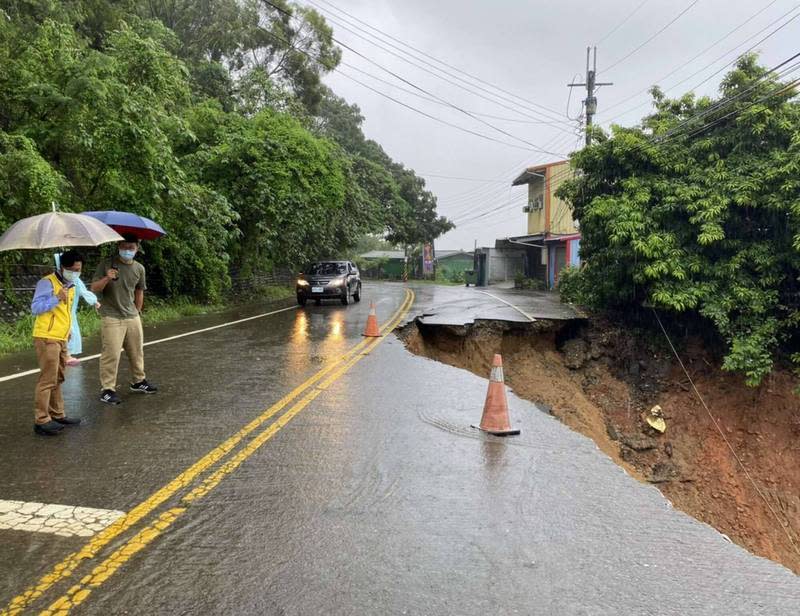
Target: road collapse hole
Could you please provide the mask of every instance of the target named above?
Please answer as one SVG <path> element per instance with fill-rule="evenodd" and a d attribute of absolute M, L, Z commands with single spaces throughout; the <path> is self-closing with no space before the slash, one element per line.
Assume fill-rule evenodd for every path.
<path fill-rule="evenodd" d="M 623 324 L 597 319 L 524 323 L 481 321 L 465 326 L 441 326 L 412 321 L 398 332 L 408 351 L 488 378 L 494 353 L 503 354 L 505 381 L 518 396 L 535 403 L 572 429 L 592 439 L 601 450 L 636 479 L 656 486 L 677 508 L 710 525 L 755 554 L 775 560 L 800 574 L 800 560 L 767 506 L 742 476 L 731 454 L 659 337 Z M 694 378 L 752 475 L 785 518 L 794 521 L 790 532 L 800 536 L 800 473 L 786 461 L 800 455 L 800 404 L 794 390 L 797 382 L 789 370 L 776 370 L 769 382 L 756 391 L 746 387 L 740 377 L 721 371 L 719 361 L 703 344 L 686 339 L 682 353 Z M 655 431 L 645 419 L 657 405 L 667 425 L 663 434 Z"/>

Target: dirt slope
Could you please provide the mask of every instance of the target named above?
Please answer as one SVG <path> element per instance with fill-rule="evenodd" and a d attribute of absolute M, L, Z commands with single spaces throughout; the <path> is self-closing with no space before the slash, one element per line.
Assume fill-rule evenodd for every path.
<path fill-rule="evenodd" d="M 789 373 L 778 371 L 759 389 L 746 388 L 740 378 L 723 373 L 699 346 L 682 349 L 685 364 L 734 450 L 780 520 L 782 528 L 737 461 L 689 385 L 685 376 L 668 351 L 647 345 L 629 331 L 602 323 L 564 326 L 550 322 L 538 322 L 525 327 L 486 322 L 467 328 L 407 326 L 402 336 L 411 351 L 487 377 L 494 352 L 503 354 L 506 379 L 517 395 L 542 405 L 567 425 L 593 439 L 602 450 L 634 476 L 657 485 L 674 506 L 711 525 L 751 552 L 775 560 L 800 574 L 800 413 L 800 398 L 792 392 L 798 383 Z M 668 427 L 662 436 L 644 423 L 643 416 L 656 404 L 661 406 Z"/>

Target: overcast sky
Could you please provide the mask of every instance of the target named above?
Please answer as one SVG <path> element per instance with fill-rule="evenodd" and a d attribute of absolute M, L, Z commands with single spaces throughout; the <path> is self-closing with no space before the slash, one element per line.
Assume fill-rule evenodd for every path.
<path fill-rule="evenodd" d="M 530 0 L 309 0 L 328 18 L 338 39 L 369 59 L 344 49 L 342 67 L 325 79 L 338 94 L 362 108 L 365 134 L 380 143 L 390 156 L 421 174 L 438 199 L 440 213 L 462 224 L 436 242 L 437 249 L 471 249 L 474 243 L 493 246 L 495 238 L 526 234 L 525 188 L 510 188 L 510 181 L 526 166 L 565 158 L 582 140 L 567 117 L 568 81 L 584 81 L 586 45 L 598 45 L 598 80 L 615 83 L 599 90 L 597 123 L 635 124 L 649 108 L 646 88 L 657 82 L 670 96 L 693 90 L 713 94 L 726 70 L 713 74 L 779 27 L 786 26 L 756 46 L 763 64 L 771 67 L 800 51 L 800 6 L 792 0 L 565 0 L 550 2 Z M 397 39 L 381 45 L 440 76 L 431 75 L 348 31 L 367 27 L 336 11 L 336 7 Z M 503 142 L 497 143 L 444 125 L 404 107 L 368 89 L 365 85 L 440 119 Z M 420 54 L 401 45 L 407 44 L 455 68 L 438 65 L 452 76 L 439 73 L 408 54 Z M 573 118 L 580 114 L 584 89 L 575 88 L 568 113 Z M 476 113 L 509 136 L 464 114 L 445 103 Z M 422 92 L 382 70 L 386 68 L 439 100 L 424 100 Z M 501 211 L 475 220 L 475 216 L 502 205 Z M 639 46 L 676 18 L 664 31 L 637 50 Z M 470 93 L 444 80 L 461 83 L 476 93 Z M 482 82 L 472 80 L 456 70 L 481 78 Z M 365 86 L 348 79 L 345 74 L 360 80 Z"/>

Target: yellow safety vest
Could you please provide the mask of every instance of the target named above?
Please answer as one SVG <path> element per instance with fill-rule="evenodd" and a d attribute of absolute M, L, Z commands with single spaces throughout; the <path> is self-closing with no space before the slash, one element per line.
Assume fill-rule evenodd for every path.
<path fill-rule="evenodd" d="M 75 296 L 75 287 L 73 286 L 68 289 L 68 299 L 67 303 L 60 302 L 51 310 L 36 317 L 33 332 L 33 337 L 38 338 L 44 338 L 65 341 L 69 338 L 72 322 L 72 316 L 71 309 Z M 44 278 L 52 283 L 53 287 L 53 292 L 57 295 L 64 285 L 54 273 Z"/>

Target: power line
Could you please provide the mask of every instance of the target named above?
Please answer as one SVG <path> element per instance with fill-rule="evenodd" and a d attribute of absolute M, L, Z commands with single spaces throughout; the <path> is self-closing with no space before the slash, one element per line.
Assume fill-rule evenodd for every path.
<path fill-rule="evenodd" d="M 580 114 L 573 119 L 569 114 L 569 109 L 571 101 L 571 96 L 573 89 L 575 85 L 575 80 L 579 77 L 578 73 L 574 74 L 570 84 L 569 85 L 569 91 L 568 98 L 566 104 L 565 114 L 570 120 L 578 122 L 582 114 Z"/>
<path fill-rule="evenodd" d="M 450 107 L 458 111 L 496 131 L 529 146 L 532 150 L 561 157 L 561 154 L 546 150 L 527 140 L 519 137 L 471 114 L 462 108 L 434 94 L 391 70 L 384 67 L 367 56 L 341 41 L 332 35 L 331 40 L 399 80 L 427 95 L 445 103 Z M 339 71 L 343 75 L 361 85 L 395 102 L 435 120 L 454 127 L 456 126 L 419 110 L 369 86 L 358 80 Z M 295 16 L 290 12 L 273 4 L 268 0 L 261 0 L 266 4 L 274 8 L 291 19 Z M 477 136 L 488 138 L 488 136 L 461 127 L 462 130 L 466 130 Z M 266 34 L 281 38 L 268 31 L 263 30 Z M 297 49 L 312 58 L 314 57 L 303 50 Z M 495 139 L 499 143 L 508 144 Z"/>
<path fill-rule="evenodd" d="M 660 146 L 681 137 L 691 137 L 715 125 L 731 116 L 743 113 L 754 106 L 784 92 L 798 83 L 798 79 L 785 84 L 781 84 L 773 91 L 748 105 L 743 109 L 732 111 L 716 119 L 706 123 L 687 132 L 683 130 L 696 121 L 734 103 L 745 96 L 760 85 L 764 84 L 766 78 L 790 62 L 800 57 L 799 52 L 770 69 L 762 76 L 754 80 L 752 84 L 736 95 L 721 99 L 706 109 L 680 122 L 662 135 L 658 135 L 646 140 L 648 142 L 634 145 L 633 150 L 649 146 Z M 800 61 L 774 75 L 780 77 L 787 75 L 800 68 Z M 550 178 L 555 181 L 555 176 Z"/>
<path fill-rule="evenodd" d="M 534 106 L 538 107 L 555 115 L 560 118 L 561 114 L 557 111 L 518 95 L 503 88 L 464 71 L 413 46 L 373 26 L 338 7 L 328 0 L 318 0 L 374 31 L 446 67 L 487 86 Z M 305 0 L 316 7 L 314 0 Z"/>
<path fill-rule="evenodd" d="M 456 180 L 463 181 L 485 183 L 483 184 L 492 183 L 505 183 L 501 180 L 493 179 L 485 179 L 455 176 L 436 174 L 426 173 L 415 171 L 416 175 L 424 177 L 428 177 L 452 180 Z"/>
<path fill-rule="evenodd" d="M 695 393 L 709 417 L 736 461 L 755 490 L 765 503 L 767 507 L 775 519 L 778 525 L 784 532 L 789 540 L 790 544 L 796 553 L 800 556 L 800 549 L 788 529 L 791 527 L 787 518 L 785 522 L 780 518 L 770 502 L 759 487 L 752 477 L 747 468 L 728 439 L 718 421 L 710 410 L 683 362 L 674 345 L 655 308 L 652 308 L 655 318 L 682 370 L 689 381 Z"/>
<path fill-rule="evenodd" d="M 682 134 L 682 129 L 698 119 L 705 117 L 714 111 L 734 103 L 763 83 L 767 76 L 775 73 L 779 69 L 800 56 L 799 52 L 769 70 L 746 89 L 734 96 L 721 100 L 702 112 L 678 124 L 663 135 L 651 140 L 646 144 L 636 144 L 634 150 L 649 145 L 656 147 L 661 146 L 680 137 L 691 138 L 729 118 L 735 115 L 740 115 L 756 105 L 781 94 L 799 84 L 800 79 L 796 79 L 786 84 L 781 84 L 772 92 L 752 102 L 743 109 L 734 110 L 718 118 Z M 784 76 L 800 68 L 800 63 L 797 63 L 776 74 L 776 77 Z M 566 170 L 556 176 L 569 174 L 572 170 Z M 555 181 L 556 177 L 551 177 L 550 182 Z M 558 222 L 564 217 L 564 211 Z"/>
<path fill-rule="evenodd" d="M 667 79 L 687 66 L 697 59 L 702 56 L 725 40 L 733 34 L 749 23 L 759 15 L 775 4 L 779 0 L 772 0 L 770 3 L 759 10 L 719 39 L 688 60 L 685 61 L 669 73 L 656 80 L 658 82 Z M 608 106 L 605 111 L 613 109 L 638 96 L 643 93 L 647 93 L 650 89 L 650 85 L 634 94 Z"/>
<path fill-rule="evenodd" d="M 797 5 L 773 21 L 766 26 L 714 60 L 692 74 L 670 86 L 668 90 L 673 90 L 678 86 L 683 84 L 704 71 L 735 51 L 740 47 L 759 35 L 798 9 L 800 5 Z M 792 17 L 774 30 L 744 51 L 731 61 L 725 64 L 707 79 L 699 83 L 694 87 L 701 85 L 725 68 L 734 64 L 742 57 L 753 50 L 759 45 L 776 34 L 800 15 L 799 14 Z M 630 108 L 607 121 L 610 122 L 650 103 L 650 100 Z"/>
<path fill-rule="evenodd" d="M 341 65 L 356 71 L 379 82 L 426 101 L 440 105 L 447 106 L 447 104 L 395 83 L 377 76 L 354 65 L 341 61 Z M 550 125 L 554 126 L 563 124 L 563 121 L 547 120 L 536 120 L 512 118 L 484 113 L 472 110 L 468 111 L 475 115 L 501 121 L 525 124 Z"/>
<path fill-rule="evenodd" d="M 495 201 L 503 197 L 511 184 L 505 181 L 503 186 L 493 188 L 491 191 L 465 199 L 458 203 L 451 200 L 442 200 L 442 205 L 451 211 L 451 215 L 458 217 L 463 217 L 469 214 L 474 210 L 481 207 L 488 201 Z"/>
<path fill-rule="evenodd" d="M 595 42 L 594 47 L 599 45 L 606 40 L 611 36 L 625 24 L 642 8 L 650 1 L 648 0 L 644 0 L 631 12 L 620 22 L 613 28 L 608 32 L 602 38 Z"/>
<path fill-rule="evenodd" d="M 510 184 L 496 193 L 484 197 L 471 203 L 461 207 L 460 210 L 452 214 L 453 218 L 456 223 L 470 219 L 476 214 L 480 212 L 489 203 L 496 202 L 502 199 L 511 200 L 511 195 Z"/>
<path fill-rule="evenodd" d="M 454 223 L 463 225 L 486 217 L 503 209 L 506 209 L 510 207 L 517 207 L 521 204 L 517 201 L 512 201 L 500 205 L 486 212 L 467 219 L 460 222 Z"/>
<path fill-rule="evenodd" d="M 472 201 L 480 194 L 496 192 L 496 188 L 488 187 L 477 187 L 462 193 L 457 194 L 446 200 L 448 205 L 457 203 L 461 203 L 465 201 Z M 495 178 L 500 181 L 508 182 L 507 176 L 518 169 L 520 165 L 524 164 L 530 157 L 526 156 L 505 170 L 499 173 Z"/>
<path fill-rule="evenodd" d="M 731 104 L 742 98 L 764 82 L 765 77 L 773 74 L 780 68 L 800 57 L 800 51 L 789 58 L 780 63 L 765 73 L 762 77 L 757 79 L 747 88 L 735 95 L 718 101 L 699 113 L 688 118 L 671 129 L 664 135 L 659 137 L 659 141 L 663 142 L 672 138 L 674 134 L 679 132 L 682 127 L 687 125 L 709 115 L 720 108 Z M 800 66 L 800 62 L 776 74 L 778 78 L 794 71 Z M 762 100 L 764 100 L 776 95 L 785 88 L 780 88 L 778 92 L 771 93 Z M 757 104 L 760 100 L 750 105 Z"/>
<path fill-rule="evenodd" d="M 791 89 L 800 84 L 800 79 L 796 79 L 780 87 L 777 92 L 772 93 L 750 104 L 743 109 L 738 111 L 732 111 L 727 114 L 692 131 L 694 132 L 684 135 L 688 138 L 694 137 L 700 133 L 734 115 L 740 115 L 758 104 L 765 101 L 774 96 L 777 96 Z M 796 69 L 800 65 L 796 65 L 795 68 Z"/>
<path fill-rule="evenodd" d="M 735 63 L 740 58 L 751 51 L 789 25 L 793 21 L 798 18 L 800 14 L 797 14 L 792 17 L 773 31 L 761 39 L 748 49 L 744 54 L 740 54 L 734 62 Z M 693 86 L 690 90 L 693 90 L 707 82 L 723 70 L 732 63 L 729 64 L 722 67 L 704 79 Z"/>
<path fill-rule="evenodd" d="M 395 98 L 370 86 L 338 69 L 339 74 L 369 90 L 389 100 L 421 115 L 444 125 L 505 146 L 529 151 L 529 148 L 503 141 L 467 128 L 452 123 L 427 113 Z"/>
<path fill-rule="evenodd" d="M 697 4 L 700 0 L 694 0 L 675 17 L 655 33 L 627 54 L 606 68 L 607 72 L 617 66 L 632 56 L 661 34 L 672 25 Z"/>
<path fill-rule="evenodd" d="M 764 83 L 767 76 L 772 75 L 779 69 L 800 56 L 799 52 L 769 70 L 765 74 L 744 90 L 736 95 L 719 101 L 699 114 L 681 122 L 659 138 L 647 140 L 647 143 L 640 143 L 633 147 L 637 149 L 649 146 L 660 147 L 680 137 L 691 138 L 731 117 L 740 115 L 755 106 L 769 99 L 782 94 L 788 90 L 800 84 L 800 78 L 785 84 L 780 84 L 775 90 L 752 102 L 742 109 L 731 111 L 724 115 L 687 132 L 682 130 L 691 123 L 716 111 L 731 105 L 760 85 Z M 558 172 L 545 179 L 545 189 L 550 191 L 553 183 L 567 177 L 573 172 L 570 168 L 560 172 Z M 504 205 L 477 216 L 461 221 L 461 225 L 470 223 L 502 210 L 507 210 L 511 204 Z M 800 68 L 800 62 L 781 71 L 777 76 L 782 76 L 790 73 Z M 559 219 L 553 223 L 557 225 L 570 210 L 564 209 Z"/>
<path fill-rule="evenodd" d="M 350 28 L 359 28 L 348 22 L 339 21 L 341 18 L 326 11 L 326 19 L 340 29 L 350 33 L 371 45 L 432 76 L 447 83 L 524 117 L 529 117 L 519 111 L 520 107 L 528 112 L 543 117 L 541 112 L 514 101 L 509 100 L 481 86 L 470 83 L 463 79 L 428 62 L 413 55 L 397 46 L 382 40 L 360 28 L 364 35 Z M 502 101 L 509 102 L 511 106 L 505 104 L 472 89 L 476 88 Z M 388 49 L 385 44 L 400 51 L 404 55 Z M 567 124 L 566 120 L 557 114 L 556 118 L 563 123 Z M 447 76 L 445 77 L 429 70 L 433 69 Z M 423 65 L 409 60 L 407 55 Z M 464 83 L 469 87 L 452 80 L 456 79 Z M 311 0 L 306 0 L 311 4 L 316 7 Z M 337 40 L 340 45 L 346 46 Z"/>

